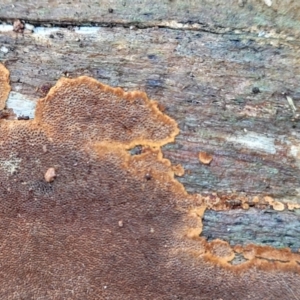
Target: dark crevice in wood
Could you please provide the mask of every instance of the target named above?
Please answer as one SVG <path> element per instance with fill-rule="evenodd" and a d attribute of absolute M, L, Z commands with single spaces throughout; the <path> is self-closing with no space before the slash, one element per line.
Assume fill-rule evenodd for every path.
<path fill-rule="evenodd" d="M 117 27 L 124 28 L 128 28 L 132 27 L 138 29 L 144 29 L 159 28 L 175 30 L 186 31 L 194 31 L 205 32 L 213 34 L 229 34 L 242 35 L 239 33 L 234 33 L 234 30 L 239 29 L 237 30 L 247 31 L 246 28 L 226 28 L 222 26 L 211 25 L 199 22 L 179 21 L 178 20 L 178 24 L 187 25 L 191 25 L 184 28 L 162 25 L 160 21 L 146 22 L 97 22 L 86 20 L 76 20 L 72 21 L 68 20 L 55 20 L 45 19 L 41 20 L 25 18 L 21 18 L 24 23 L 28 23 L 37 27 L 56 27 L 65 28 L 86 26 L 87 27 L 105 27 L 112 28 Z M 0 18 L 0 23 L 14 24 L 12 23 L 16 20 L 12 18 Z M 197 25 L 200 27 L 192 27 L 192 25 Z"/>

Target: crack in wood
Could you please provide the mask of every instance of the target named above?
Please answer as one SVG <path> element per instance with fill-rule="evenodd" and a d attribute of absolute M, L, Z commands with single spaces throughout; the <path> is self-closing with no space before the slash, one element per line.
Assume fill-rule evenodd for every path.
<path fill-rule="evenodd" d="M 92 27 L 106 27 L 111 28 L 120 27 L 118 28 L 144 29 L 159 28 L 175 30 L 186 31 L 194 31 L 205 32 L 213 34 L 232 34 L 241 35 L 241 33 L 234 33 L 235 30 L 241 30 L 245 32 L 247 31 L 247 28 L 232 28 L 208 24 L 200 22 L 186 21 L 167 21 L 161 22 L 157 21 L 149 22 L 134 22 L 136 21 L 128 22 L 98 22 L 87 20 L 76 21 L 76 22 L 64 20 L 60 20 L 46 19 L 40 20 L 28 18 L 22 18 L 22 21 L 31 25 L 41 27 L 53 27 L 57 26 L 61 28 L 79 27 L 83 26 Z M 4 23 L 13 24 L 15 18 L 0 18 L 0 22 Z"/>

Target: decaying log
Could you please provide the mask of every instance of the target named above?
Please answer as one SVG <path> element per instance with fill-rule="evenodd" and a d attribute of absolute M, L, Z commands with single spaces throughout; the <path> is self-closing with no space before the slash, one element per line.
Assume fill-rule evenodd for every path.
<path fill-rule="evenodd" d="M 58 28 L 38 29 L 33 34 L 17 35 L 13 32 L 1 33 L 1 45 L 9 51 L 1 54 L 1 58 L 11 73 L 12 91 L 33 100 L 38 100 L 61 76 L 76 77 L 82 75 L 89 75 L 105 83 L 131 90 L 136 89 L 146 91 L 150 98 L 157 100 L 165 107 L 165 112 L 177 120 L 181 131 L 174 145 L 166 145 L 164 154 L 176 164 L 181 163 L 187 172 L 181 180 L 189 192 L 217 191 L 222 192 L 243 192 L 254 195 L 262 193 L 286 199 L 290 198 L 297 203 L 300 181 L 298 155 L 299 147 L 298 120 L 285 97 L 288 93 L 297 107 L 300 96 L 297 86 L 297 67 L 294 63 L 297 57 L 297 50 L 291 45 L 271 46 L 267 38 L 249 37 L 242 35 L 214 35 L 201 32 L 161 29 L 153 29 L 97 28 L 92 31 L 62 29 Z M 213 154 L 214 158 L 209 166 L 200 164 L 198 158 L 199 150 Z M 259 88 L 260 93 L 253 93 L 253 88 Z"/>
<path fill-rule="evenodd" d="M 207 239 L 205 254 L 210 262 L 216 260 L 212 250 L 216 238 L 228 241 L 235 253 L 235 259 L 240 255 L 250 259 L 240 248 L 252 244 L 277 248 L 288 247 L 286 256 L 293 255 L 291 261 L 298 265 L 297 254 L 300 247 L 298 237 L 300 198 L 300 104 L 299 69 L 300 5 L 295 1 L 247 0 L 213 1 L 130 1 L 68 1 L 15 1 L 2 0 L 0 6 L 0 60 L 10 72 L 11 91 L 7 103 L 21 119 L 34 117 L 35 102 L 45 96 L 60 77 L 73 78 L 84 75 L 90 76 L 108 85 L 122 88 L 126 91 L 140 90 L 146 92 L 149 98 L 158 101 L 159 109 L 176 121 L 180 130 L 174 142 L 162 146 L 163 156 L 171 161 L 173 166 L 181 165 L 185 172 L 175 172 L 176 178 L 189 194 L 202 196 L 202 203 L 208 210 L 198 216 L 203 222 L 201 237 Z M 278 267 L 282 275 L 283 283 L 270 284 L 272 293 L 268 299 L 278 299 L 283 296 L 277 293 L 277 286 L 284 287 L 288 299 L 299 299 L 300 290 L 294 286 L 299 281 L 298 274 L 295 278 Z M 208 299 L 209 295 L 232 299 L 234 288 L 229 288 L 223 294 L 220 289 L 215 294 L 208 290 L 198 299 Z M 256 259 L 266 259 L 268 251 L 254 249 Z M 174 291 L 184 299 L 196 299 L 193 293 L 189 295 Z M 262 299 L 258 293 L 245 293 L 241 297 L 250 296 L 254 299 Z M 199 158 L 199 152 L 209 156 L 209 162 Z M 133 154 L 140 154 L 143 147 L 136 146 Z M 270 278 L 266 267 L 261 278 Z M 12 25 L 14 20 L 20 20 L 18 29 Z M 225 265 L 216 263 L 222 274 Z M 161 299 L 168 299 L 169 292 L 165 291 Z M 242 268 L 244 259 L 237 264 Z M 151 173 L 145 177 L 151 179 Z"/>

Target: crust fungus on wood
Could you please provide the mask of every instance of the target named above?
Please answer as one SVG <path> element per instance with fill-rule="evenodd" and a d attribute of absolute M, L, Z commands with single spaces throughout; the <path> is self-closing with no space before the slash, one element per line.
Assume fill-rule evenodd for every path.
<path fill-rule="evenodd" d="M 213 158 L 213 156 L 212 155 L 205 152 L 199 152 L 198 157 L 199 157 L 199 161 L 203 164 L 208 165 L 210 164 Z"/>
<path fill-rule="evenodd" d="M 0 66 L 0 110 L 4 109 L 7 98 L 11 88 L 10 89 L 9 80 L 9 72 L 1 63 Z"/>
<path fill-rule="evenodd" d="M 87 76 L 74 79 L 61 78 L 44 99 L 39 99 L 35 119 L 26 121 L 15 121 L 0 120 L 0 182 L 0 238 L 1 250 L 0 255 L 1 275 L 0 297 L 34 299 L 41 297 L 48 299 L 172 299 L 176 297 L 186 299 L 244 299 L 248 297 L 255 299 L 273 298 L 292 299 L 293 293 L 300 293 L 299 256 L 289 252 L 272 249 L 267 257 L 263 251 L 252 251 L 252 256 L 247 252 L 247 263 L 235 266 L 229 263 L 235 253 L 244 253 L 244 248 L 231 250 L 225 242 L 219 241 L 208 244 L 200 235 L 202 228 L 201 220 L 205 207 L 202 195 L 189 195 L 176 179 L 171 162 L 163 157 L 160 147 L 168 142 L 172 142 L 179 131 L 176 122 L 159 111 L 156 102 L 149 100 L 145 94 L 140 92 L 125 93 L 122 89 L 108 87 Z M 45 182 L 43 175 L 50 166 L 59 166 L 59 176 L 52 182 Z M 138 145 L 144 146 L 142 153 L 132 156 L 126 151 Z M 2 81 L 1 88 L 7 91 L 6 82 Z M 3 166 L 12 166 L 9 170 Z M 284 254 L 284 263 L 280 254 Z"/>
<path fill-rule="evenodd" d="M 45 98 L 40 100 L 37 105 L 35 119 L 35 124 L 46 124 L 48 134 L 52 135 L 51 130 L 57 136 L 66 136 L 75 135 L 79 138 L 85 139 L 85 136 L 91 142 L 104 142 L 111 141 L 122 144 L 122 147 L 129 149 L 137 145 L 147 145 L 153 147 L 161 146 L 174 140 L 174 138 L 179 132 L 176 122 L 159 111 L 157 102 L 149 100 L 144 92 L 125 92 L 119 88 L 113 88 L 98 82 L 94 79 L 83 76 L 73 80 L 62 77 Z M 57 106 L 57 112 L 53 112 L 53 106 Z M 78 101 L 84 97 L 85 101 Z"/>
<path fill-rule="evenodd" d="M 285 209 L 285 205 L 282 203 L 278 201 L 276 201 L 272 198 L 268 196 L 267 196 L 263 198 L 265 199 L 264 200 L 270 204 L 273 208 L 275 210 L 279 211 L 283 211 Z"/>

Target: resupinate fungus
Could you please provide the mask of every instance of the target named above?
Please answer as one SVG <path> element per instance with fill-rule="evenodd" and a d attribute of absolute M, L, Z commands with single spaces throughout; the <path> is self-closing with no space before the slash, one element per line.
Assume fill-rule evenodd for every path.
<path fill-rule="evenodd" d="M 202 228 L 201 219 L 206 208 L 202 195 L 188 195 L 183 185 L 176 180 L 175 176 L 183 175 L 184 171 L 181 166 L 174 166 L 162 155 L 161 146 L 174 141 L 179 131 L 176 122 L 159 110 L 157 102 L 151 100 L 142 92 L 125 92 L 119 88 L 112 88 L 88 77 L 80 77 L 75 79 L 61 78 L 46 96 L 38 101 L 34 120 L 0 120 L 0 299 L 219 299 L 295 299 L 300 293 L 300 255 L 287 249 L 276 249 L 251 245 L 231 247 L 227 242 L 219 240 L 208 242 L 200 235 Z M 7 69 L 0 64 L 0 100 L 3 109 L 10 89 Z M 245 257 L 242 264 L 231 264 L 237 254 Z M 143 150 L 132 156 L 129 150 L 140 145 Z"/>

